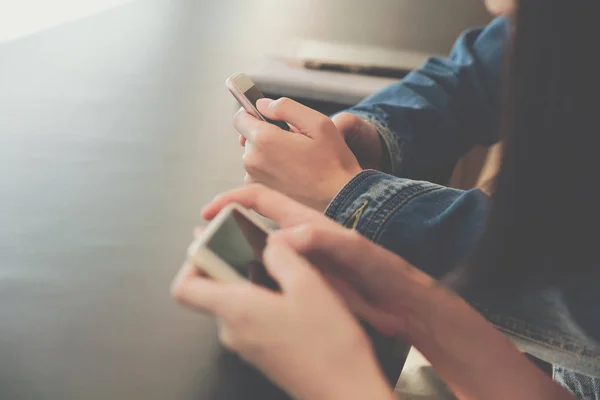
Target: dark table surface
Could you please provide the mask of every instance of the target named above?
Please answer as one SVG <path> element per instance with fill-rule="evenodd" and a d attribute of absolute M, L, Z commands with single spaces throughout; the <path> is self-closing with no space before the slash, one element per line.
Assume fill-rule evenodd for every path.
<path fill-rule="evenodd" d="M 462 27 L 487 19 L 479 0 L 384 0 L 369 2 L 361 0 L 256 0 L 252 1 L 151 0 L 139 1 L 0 46 L 0 399 L 205 399 L 269 398 L 273 387 L 218 346 L 214 319 L 181 309 L 169 299 L 168 287 L 182 260 L 194 226 L 200 223 L 199 208 L 218 192 L 240 185 L 243 175 L 239 147 L 230 120 L 237 107 L 222 83 L 229 74 L 249 68 L 277 40 L 287 36 L 303 36 L 445 53 Z M 436 23 L 440 18 L 453 19 L 453 23 Z"/>

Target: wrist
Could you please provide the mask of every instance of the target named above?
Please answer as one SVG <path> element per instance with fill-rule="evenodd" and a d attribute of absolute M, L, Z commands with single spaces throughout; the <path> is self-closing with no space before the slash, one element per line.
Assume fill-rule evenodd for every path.
<path fill-rule="evenodd" d="M 344 189 L 348 183 L 352 181 L 355 177 L 363 171 L 360 167 L 358 167 L 343 172 L 339 174 L 333 179 L 332 179 L 327 182 L 327 188 L 320 192 L 326 195 L 316 201 L 311 207 L 316 209 L 320 212 L 324 212 L 336 197 L 340 191 Z"/>
<path fill-rule="evenodd" d="M 501 359 L 506 350 L 504 346 L 489 347 L 490 338 L 494 336 L 509 344 L 509 340 L 497 331 L 460 296 L 440 282 L 422 274 L 427 277 L 418 285 L 413 284 L 411 294 L 412 300 L 411 313 L 412 317 L 406 327 L 406 340 L 415 347 L 439 370 L 459 366 L 463 369 L 472 373 L 493 370 L 496 365 L 495 361 Z"/>
<path fill-rule="evenodd" d="M 567 398 L 566 394 L 546 376 L 523 356 L 504 334 L 498 331 L 465 301 L 456 294 L 438 283 L 417 289 L 419 300 L 414 310 L 418 313 L 417 323 L 410 325 L 408 331 L 413 345 L 426 357 L 438 374 L 449 386 L 454 393 L 460 393 L 466 398 L 502 399 L 507 398 Z"/>
<path fill-rule="evenodd" d="M 401 320 L 401 326 L 397 330 L 405 341 L 418 348 L 424 343 L 430 345 L 437 342 L 436 332 L 442 332 L 447 321 L 452 315 L 448 315 L 448 308 L 452 308 L 456 301 L 462 301 L 459 296 L 455 294 L 441 283 L 412 266 L 408 266 L 403 277 L 403 288 L 399 291 L 403 293 L 399 312 L 407 317 Z"/>
<path fill-rule="evenodd" d="M 372 137 L 371 144 L 377 146 L 377 151 L 372 155 L 375 156 L 374 165 L 368 168 L 378 170 L 387 174 L 394 174 L 394 162 L 398 162 L 398 155 L 402 153 L 400 152 L 396 142 L 393 139 L 395 136 L 390 129 L 390 127 L 371 114 L 362 112 L 353 112 L 359 118 L 368 126 L 367 131 L 371 132 Z"/>
<path fill-rule="evenodd" d="M 439 339 L 449 327 L 449 319 L 454 317 L 452 310 L 456 301 L 458 296 L 454 294 L 440 283 L 433 279 L 420 285 L 413 285 L 411 314 L 412 318 L 408 322 L 406 328 L 406 340 L 421 351 L 424 354 L 428 352 L 427 350 L 438 351 L 443 344 Z"/>

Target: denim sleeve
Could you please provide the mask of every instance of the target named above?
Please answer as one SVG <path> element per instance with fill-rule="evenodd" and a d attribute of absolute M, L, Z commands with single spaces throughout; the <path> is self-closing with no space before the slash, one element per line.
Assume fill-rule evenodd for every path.
<path fill-rule="evenodd" d="M 474 247 L 482 233 L 491 203 L 487 195 L 478 190 L 462 191 L 426 182 L 400 178 L 377 171 L 367 170 L 355 176 L 337 195 L 326 210 L 326 215 L 344 226 L 355 229 L 370 240 L 402 257 L 416 267 L 435 278 L 440 279 L 461 263 Z M 591 279 L 569 287 L 530 291 L 521 296 L 492 304 L 482 303 L 467 295 L 467 300 L 498 328 L 509 336 L 522 350 L 542 359 L 585 375 L 600 377 L 600 317 L 596 305 L 600 303 L 600 293 L 597 289 L 597 280 Z M 474 292 L 486 291 L 484 287 L 478 287 Z"/>
<path fill-rule="evenodd" d="M 509 23 L 507 17 L 500 17 L 483 29 L 466 31 L 458 40 L 448 58 L 430 58 L 420 69 L 416 70 L 400 81 L 367 98 L 357 105 L 347 110 L 376 126 L 389 151 L 392 175 L 426 180 L 430 171 L 446 167 L 452 169 L 458 159 L 476 145 L 491 145 L 498 140 L 500 95 L 505 51 L 509 35 Z"/>
<path fill-rule="evenodd" d="M 343 225 L 354 228 L 369 239 L 401 256 L 409 262 L 435 278 L 440 278 L 456 266 L 473 247 L 483 228 L 489 204 L 488 196 L 478 190 L 464 191 L 453 189 L 427 182 L 410 180 L 389 175 L 377 171 L 367 170 L 357 175 L 339 192 L 326 211 L 326 215 Z"/>

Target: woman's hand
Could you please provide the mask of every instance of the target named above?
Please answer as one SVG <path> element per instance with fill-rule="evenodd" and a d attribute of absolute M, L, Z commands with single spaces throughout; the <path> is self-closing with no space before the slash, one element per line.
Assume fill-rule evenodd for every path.
<path fill-rule="evenodd" d="M 413 323 L 415 311 L 407 309 L 403 293 L 408 295 L 418 280 L 420 285 L 435 285 L 435 281 L 409 265 L 404 260 L 371 242 L 356 232 L 342 227 L 318 212 L 263 186 L 254 185 L 249 187 L 232 191 L 219 196 L 203 209 L 203 217 L 209 220 L 215 217 L 218 212 L 230 203 L 238 203 L 278 223 L 282 230 L 270 236 L 283 239 L 298 252 L 317 265 L 327 280 L 344 298 L 354 312 L 377 330 L 388 335 L 406 335 L 409 330 L 407 325 Z"/>
<path fill-rule="evenodd" d="M 521 399 L 565 400 L 574 398 L 529 362 L 504 335 L 498 331 L 461 298 L 425 274 L 409 265 L 399 257 L 371 243 L 354 232 L 342 228 L 319 213 L 259 185 L 227 193 L 217 198 L 203 210 L 205 219 L 212 219 L 227 203 L 236 202 L 278 222 L 283 229 L 272 236 L 274 240 L 283 241 L 318 267 L 329 282 L 342 296 L 353 312 L 382 332 L 399 334 L 423 353 L 459 399 L 484 399 L 488 400 Z"/>
<path fill-rule="evenodd" d="M 345 112 L 335 115 L 332 119 L 333 123 L 344 138 L 347 144 L 356 157 L 362 168 L 378 170 L 387 173 L 391 172 L 390 157 L 382 143 L 382 140 L 376 127 L 372 124 L 351 113 Z"/>
<path fill-rule="evenodd" d="M 332 122 L 343 137 L 346 143 L 357 159 L 360 165 L 364 169 L 373 169 L 385 172 L 391 172 L 391 167 L 389 159 L 389 155 L 385 154 L 385 149 L 376 127 L 372 124 L 351 113 L 343 112 L 336 115 L 332 118 Z M 245 146 L 247 139 L 240 133 L 239 140 L 241 146 Z"/>
<path fill-rule="evenodd" d="M 291 247 L 315 263 L 355 312 L 380 330 L 392 334 L 398 334 L 423 353 L 460 400 L 483 399 L 518 399 L 561 400 L 572 399 L 571 395 L 561 388 L 528 361 L 503 334 L 498 331 L 461 298 L 438 282 L 404 262 L 401 258 L 350 232 L 322 225 L 317 227 L 305 226 L 298 229 L 286 230 L 276 233 L 276 237 L 286 241 Z"/>
<path fill-rule="evenodd" d="M 252 146 L 247 146 L 243 161 L 246 172 L 246 183 L 262 183 L 322 212 L 344 185 L 362 170 L 359 163 L 335 125 L 327 116 L 287 98 L 282 98 L 275 101 L 268 99 L 262 99 L 257 102 L 257 108 L 267 118 L 284 121 L 290 124 L 294 132 L 287 132 L 274 125 L 257 119 L 241 109 L 234 117 L 234 127 Z"/>
<path fill-rule="evenodd" d="M 331 289 L 312 266 L 298 255 L 280 239 L 271 238 L 264 254 L 264 262 L 269 272 L 280 285 L 282 292 L 274 292 L 249 283 L 217 283 L 202 276 L 197 267 L 185 264 L 172 285 L 172 293 L 175 298 L 186 305 L 215 314 L 220 319 L 220 338 L 224 345 L 237 353 L 260 369 L 281 387 L 298 399 L 322 400 L 335 399 L 393 399 L 392 393 L 376 363 L 368 339 L 342 301 Z"/>

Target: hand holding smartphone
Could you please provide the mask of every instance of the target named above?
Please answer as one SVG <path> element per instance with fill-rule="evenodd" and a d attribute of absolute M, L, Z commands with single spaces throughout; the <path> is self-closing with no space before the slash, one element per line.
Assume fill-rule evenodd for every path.
<path fill-rule="evenodd" d="M 290 131 L 290 128 L 286 122 L 268 119 L 259 112 L 256 106 L 258 100 L 265 97 L 255 85 L 253 81 L 247 76 L 241 73 L 237 73 L 226 79 L 226 86 L 231 93 L 245 110 L 256 118 L 275 125 L 286 131 Z"/>
<path fill-rule="evenodd" d="M 277 290 L 278 286 L 268 274 L 262 262 L 262 256 L 270 228 L 254 214 L 240 205 L 232 204 L 222 210 L 188 248 L 188 258 L 194 265 L 202 270 L 209 276 L 217 281 L 230 282 L 249 280 L 256 284 Z"/>

